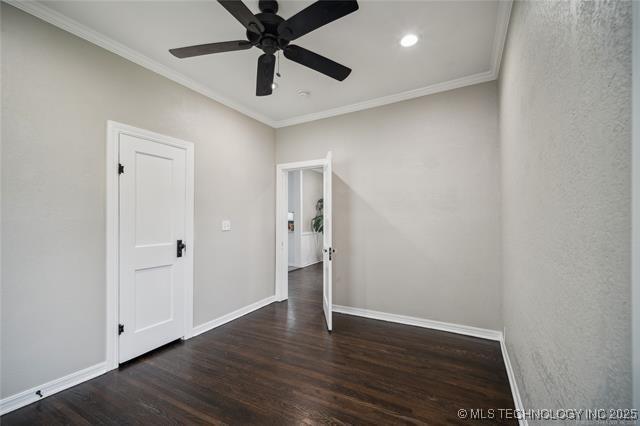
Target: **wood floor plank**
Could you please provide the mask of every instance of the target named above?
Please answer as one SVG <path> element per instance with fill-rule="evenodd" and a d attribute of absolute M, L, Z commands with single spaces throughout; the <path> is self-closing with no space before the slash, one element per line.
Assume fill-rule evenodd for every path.
<path fill-rule="evenodd" d="M 136 359 L 105 375 L 3 416 L 0 420 L 3 425 L 112 424 L 374 424 L 443 425 L 469 422 L 456 417 L 459 408 L 514 408 L 498 342 L 438 331 L 339 314 L 334 314 L 334 332 L 326 331 L 322 308 L 322 269 L 320 264 L 290 272 L 289 301 L 275 303 L 185 342 L 175 342 Z"/>

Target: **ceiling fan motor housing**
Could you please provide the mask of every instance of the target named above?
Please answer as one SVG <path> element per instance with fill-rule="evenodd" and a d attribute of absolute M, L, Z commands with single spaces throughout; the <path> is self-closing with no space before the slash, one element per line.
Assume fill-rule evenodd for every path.
<path fill-rule="evenodd" d="M 278 31 L 278 27 L 285 19 L 273 13 L 267 12 L 263 12 L 255 15 L 258 20 L 264 25 L 265 31 L 261 33 L 257 33 L 249 30 L 246 31 L 247 38 L 251 43 L 268 54 L 273 54 L 278 50 L 282 49 L 288 45 L 289 41 L 279 36 Z"/>

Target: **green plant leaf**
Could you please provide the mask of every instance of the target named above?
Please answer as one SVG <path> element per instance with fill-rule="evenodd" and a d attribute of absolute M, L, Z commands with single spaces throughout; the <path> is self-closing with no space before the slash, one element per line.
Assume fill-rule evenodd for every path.
<path fill-rule="evenodd" d="M 311 221 L 311 227 L 314 232 L 321 233 L 323 232 L 323 221 L 324 217 L 323 212 L 323 200 L 321 197 L 316 203 L 316 215 Z"/>

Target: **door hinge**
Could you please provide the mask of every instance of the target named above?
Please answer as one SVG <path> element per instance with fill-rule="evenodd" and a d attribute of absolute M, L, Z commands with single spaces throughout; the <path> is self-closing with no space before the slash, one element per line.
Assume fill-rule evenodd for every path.
<path fill-rule="evenodd" d="M 123 166 L 120 162 L 118 165 L 118 173 L 119 175 L 124 173 L 124 164 Z"/>
<path fill-rule="evenodd" d="M 118 334 L 120 335 L 124 333 L 124 324 L 119 324 L 118 327 Z"/>

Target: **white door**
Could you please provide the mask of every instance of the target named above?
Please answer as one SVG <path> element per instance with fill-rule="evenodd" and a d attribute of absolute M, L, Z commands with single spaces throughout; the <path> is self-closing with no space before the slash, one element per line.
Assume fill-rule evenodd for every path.
<path fill-rule="evenodd" d="M 323 169 L 323 201 L 324 205 L 323 232 L 323 308 L 328 330 L 332 331 L 332 264 L 334 253 L 332 242 L 332 155 L 330 151 L 326 158 L 326 162 Z"/>
<path fill-rule="evenodd" d="M 119 286 L 119 362 L 123 362 L 177 339 L 185 335 L 184 313 L 185 309 L 184 301 L 187 266 L 183 255 L 184 250 L 178 248 L 178 239 L 185 245 L 186 185 L 186 153 L 184 149 L 121 133 L 119 142 L 120 162 L 124 169 L 119 179 L 120 233 L 119 260 L 120 269 Z"/>

